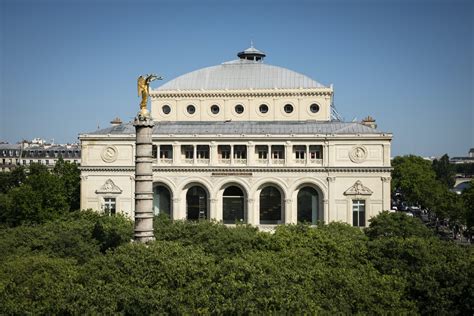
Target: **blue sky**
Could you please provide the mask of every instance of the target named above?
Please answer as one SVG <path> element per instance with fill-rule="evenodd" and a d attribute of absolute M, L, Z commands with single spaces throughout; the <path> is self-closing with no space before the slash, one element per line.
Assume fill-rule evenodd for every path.
<path fill-rule="evenodd" d="M 39 137 L 62 142 L 75 142 L 79 133 L 106 127 L 116 115 L 129 122 L 137 111 L 139 100 L 136 94 L 136 79 L 139 74 L 154 72 L 168 80 L 190 71 L 234 59 L 237 52 L 248 47 L 250 40 L 268 55 L 265 62 L 301 72 L 324 84 L 334 83 L 336 107 L 346 120 L 361 119 L 369 114 L 376 118 L 380 129 L 394 133 L 392 155 L 415 154 L 429 157 L 447 153 L 451 156 L 466 155 L 470 147 L 474 147 L 473 52 L 474 40 L 473 36 L 474 2 L 469 0 L 325 1 L 124 1 L 101 0 L 93 1 L 0 0 L 0 68 L 0 139 L 12 142 Z"/>

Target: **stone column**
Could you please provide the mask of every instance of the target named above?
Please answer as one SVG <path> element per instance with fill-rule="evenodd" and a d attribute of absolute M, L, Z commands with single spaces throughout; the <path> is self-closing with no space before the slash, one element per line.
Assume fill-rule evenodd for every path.
<path fill-rule="evenodd" d="M 285 202 L 284 209 L 284 224 L 289 224 L 293 223 L 292 216 L 293 218 L 292 199 L 288 198 L 287 198 L 283 201 Z"/>
<path fill-rule="evenodd" d="M 391 177 L 381 177 L 382 185 L 382 210 L 390 210 L 391 208 L 391 187 L 390 183 L 391 181 Z"/>
<path fill-rule="evenodd" d="M 152 135 L 154 123 L 149 114 L 145 115 L 139 113 L 135 119 L 134 124 L 136 131 L 136 148 L 135 171 L 135 219 L 134 238 L 136 242 L 144 243 L 154 240 L 153 223 L 153 179 L 152 164 L 153 160 L 152 149 Z"/>
<path fill-rule="evenodd" d="M 213 166 L 217 165 L 218 163 L 218 157 L 217 144 L 213 141 L 211 141 L 210 148 L 210 165 Z"/>
<path fill-rule="evenodd" d="M 333 214 L 336 214 L 335 197 L 334 199 L 335 194 L 334 189 L 335 191 L 335 182 L 336 178 L 333 176 L 329 176 L 328 178 L 327 176 L 328 186 L 328 204 L 327 217 L 324 219 L 326 224 L 329 224 L 333 217 L 334 217 Z"/>

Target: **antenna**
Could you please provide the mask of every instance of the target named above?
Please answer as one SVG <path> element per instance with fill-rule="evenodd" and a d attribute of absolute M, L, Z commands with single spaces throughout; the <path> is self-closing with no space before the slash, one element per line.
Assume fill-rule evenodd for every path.
<path fill-rule="evenodd" d="M 334 93 L 332 93 L 331 98 L 331 103 L 330 107 L 331 113 L 331 121 L 338 121 L 343 122 L 344 120 L 344 118 L 339 113 L 336 108 L 335 104 L 334 103 Z"/>

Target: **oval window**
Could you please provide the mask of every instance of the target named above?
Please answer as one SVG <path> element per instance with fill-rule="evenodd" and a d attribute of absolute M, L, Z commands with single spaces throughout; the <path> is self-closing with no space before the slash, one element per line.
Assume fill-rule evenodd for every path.
<path fill-rule="evenodd" d="M 292 113 L 293 111 L 293 106 L 290 104 L 286 104 L 284 107 L 285 114 L 286 113 Z"/>
<path fill-rule="evenodd" d="M 162 108 L 162 112 L 167 115 L 168 114 L 172 111 L 171 110 L 170 106 L 166 105 L 165 104 Z"/>
<path fill-rule="evenodd" d="M 316 113 L 319 112 L 320 107 L 319 106 L 319 105 L 315 103 L 310 105 L 310 110 L 312 113 Z"/>
<path fill-rule="evenodd" d="M 238 114 L 242 114 L 244 111 L 244 107 L 240 104 L 239 104 L 235 106 L 235 112 Z"/>
<path fill-rule="evenodd" d="M 220 110 L 218 105 L 212 105 L 211 107 L 211 111 L 213 114 L 217 114 L 219 113 L 219 109 Z"/>
<path fill-rule="evenodd" d="M 190 114 L 194 114 L 196 110 L 194 106 L 192 105 L 188 105 L 187 108 L 187 112 Z"/>
<path fill-rule="evenodd" d="M 259 107 L 259 111 L 264 114 L 268 112 L 268 106 L 265 104 L 261 104 Z"/>

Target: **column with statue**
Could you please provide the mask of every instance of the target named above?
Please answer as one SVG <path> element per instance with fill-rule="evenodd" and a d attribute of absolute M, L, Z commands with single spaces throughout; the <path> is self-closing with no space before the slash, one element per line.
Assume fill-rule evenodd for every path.
<path fill-rule="evenodd" d="M 152 150 L 152 136 L 154 123 L 148 110 L 147 105 L 149 97 L 149 83 L 155 80 L 161 80 L 162 78 L 152 74 L 150 75 L 140 76 L 138 79 L 138 93 L 141 98 L 140 106 L 140 110 L 134 120 L 134 124 L 136 133 L 135 177 L 135 190 L 134 241 L 144 243 L 154 240 L 153 223 L 153 178 L 152 165 L 153 161 Z"/>

